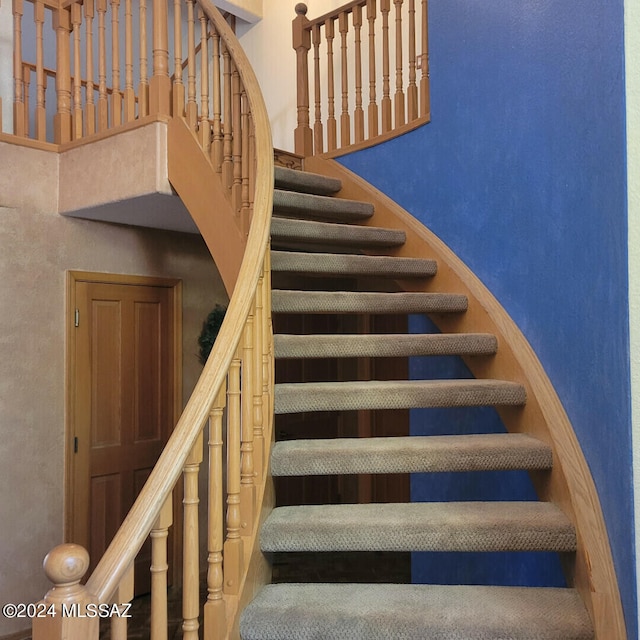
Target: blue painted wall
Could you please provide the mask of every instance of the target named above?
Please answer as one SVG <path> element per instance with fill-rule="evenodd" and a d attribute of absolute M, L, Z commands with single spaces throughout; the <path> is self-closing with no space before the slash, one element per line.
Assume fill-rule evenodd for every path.
<path fill-rule="evenodd" d="M 424 222 L 458 253 L 500 300 L 535 348 L 571 418 L 598 487 L 611 540 L 631 639 L 637 637 L 634 567 L 629 380 L 623 38 L 623 5 L 621 0 L 434 0 L 430 1 L 431 124 L 384 145 L 342 158 L 345 165 L 372 182 Z M 422 486 L 418 479 L 413 489 L 418 497 Z"/>

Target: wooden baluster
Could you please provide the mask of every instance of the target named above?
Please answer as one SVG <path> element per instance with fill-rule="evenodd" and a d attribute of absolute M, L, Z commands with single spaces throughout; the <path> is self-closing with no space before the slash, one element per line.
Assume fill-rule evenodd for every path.
<path fill-rule="evenodd" d="M 140 82 L 138 90 L 138 114 L 140 118 L 149 114 L 149 92 L 148 69 L 147 29 L 147 11 L 146 0 L 139 0 L 140 32 L 140 46 L 139 50 L 140 60 Z"/>
<path fill-rule="evenodd" d="M 341 37 L 341 77 L 342 99 L 341 104 L 342 108 L 340 122 L 341 122 L 340 131 L 341 146 L 348 146 L 350 143 L 350 127 L 349 102 L 348 65 L 347 37 L 348 31 L 348 15 L 345 11 L 339 14 L 338 24 Z"/>
<path fill-rule="evenodd" d="M 223 385 L 212 408 L 209 423 L 209 475 L 208 498 L 208 545 L 207 600 L 204 607 L 204 635 L 211 640 L 222 640 L 226 635 L 226 609 L 223 597 L 224 574 L 223 569 L 224 518 L 223 479 L 223 446 L 222 425 L 226 391 L 226 385 Z"/>
<path fill-rule="evenodd" d="M 134 596 L 134 565 L 131 565 L 119 585 L 113 597 L 113 602 L 118 605 L 118 608 L 121 613 L 124 613 L 125 607 L 123 605 L 130 603 Z M 110 617 L 111 623 L 111 640 L 127 640 L 127 616 L 114 616 Z"/>
<path fill-rule="evenodd" d="M 98 78 L 99 82 L 98 91 L 98 131 L 105 131 L 108 127 L 108 98 L 106 80 L 106 0 L 97 0 L 96 8 L 98 13 Z"/>
<path fill-rule="evenodd" d="M 97 601 L 80 582 L 89 567 L 89 556 L 86 550 L 78 544 L 67 543 L 57 546 L 44 558 L 44 570 L 47 577 L 54 585 L 41 602 L 47 611 L 51 605 L 55 608 L 55 615 L 32 618 L 32 640 L 50 640 L 54 638 L 64 638 L 70 640 L 97 640 L 99 632 L 99 618 L 87 616 L 87 604 L 97 605 Z M 67 615 L 62 616 L 63 605 Z M 74 615 L 68 615 L 71 611 Z"/>
<path fill-rule="evenodd" d="M 205 152 L 209 154 L 211 141 L 211 133 L 209 119 L 209 89 L 208 82 L 209 78 L 208 63 L 209 59 L 208 52 L 208 36 L 207 32 L 208 20 L 202 9 L 199 7 L 199 17 L 201 30 L 200 47 L 200 56 L 201 60 L 200 67 L 201 71 L 200 80 L 201 95 L 200 106 L 199 131 L 199 137 L 200 143 Z"/>
<path fill-rule="evenodd" d="M 233 180 L 233 150 L 232 117 L 232 93 L 231 70 L 231 61 L 229 52 L 223 46 L 223 119 L 222 123 L 223 133 L 223 148 L 222 179 L 223 185 L 230 193 Z"/>
<path fill-rule="evenodd" d="M 266 443 L 270 441 L 273 415 L 272 397 L 273 375 L 273 354 L 271 299 L 271 291 L 270 284 L 271 280 L 270 261 L 270 246 L 266 252 L 263 277 L 263 295 L 262 299 L 264 311 L 264 319 L 262 324 L 263 334 L 263 415 L 269 421 L 262 424 L 267 431 L 264 435 Z"/>
<path fill-rule="evenodd" d="M 14 48 L 13 66 L 14 82 L 13 123 L 14 134 L 18 136 L 27 136 L 28 130 L 25 126 L 25 112 L 24 87 L 23 63 L 22 58 L 22 18 L 24 13 L 23 0 L 13 0 L 12 10 L 13 14 L 13 26 Z"/>
<path fill-rule="evenodd" d="M 94 86 L 93 35 L 94 5 L 94 0 L 84 0 L 83 4 L 86 29 L 85 55 L 86 61 L 86 89 L 85 112 L 84 118 L 85 122 L 86 135 L 90 135 L 96 133 L 96 112 L 94 96 Z"/>
<path fill-rule="evenodd" d="M 253 385 L 253 415 L 254 435 L 253 439 L 254 447 L 254 470 L 258 483 L 262 479 L 265 466 L 264 414 L 263 391 L 263 374 L 264 332 L 263 326 L 265 321 L 264 314 L 263 292 L 264 286 L 264 276 L 261 275 L 258 282 L 255 301 L 255 314 L 253 326 L 253 374 L 254 378 Z"/>
<path fill-rule="evenodd" d="M 183 622 L 182 627 L 184 640 L 198 640 L 199 617 L 199 526 L 198 507 L 199 503 L 198 488 L 198 480 L 199 470 L 203 457 L 203 435 L 201 431 L 196 442 L 185 464 L 183 471 L 184 476 L 183 521 L 184 525 L 183 538 Z"/>
<path fill-rule="evenodd" d="M 191 129 L 196 132 L 198 118 L 196 96 L 196 60 L 195 37 L 195 0 L 187 0 L 187 37 L 188 43 L 187 62 L 187 93 L 186 120 Z"/>
<path fill-rule="evenodd" d="M 135 119 L 135 94 L 133 76 L 133 27 L 132 0 L 125 0 L 125 86 L 123 100 L 124 98 L 124 121 L 129 122 Z"/>
<path fill-rule="evenodd" d="M 327 147 L 329 151 L 334 150 L 337 145 L 337 138 L 334 99 L 334 68 L 333 55 L 334 21 L 332 18 L 328 18 L 325 23 L 325 36 L 327 43 L 327 91 L 328 107 L 327 130 Z"/>
<path fill-rule="evenodd" d="M 248 99 L 245 91 L 243 90 L 241 96 L 241 123 L 242 141 L 241 164 L 241 222 L 243 230 L 248 234 L 250 223 L 250 212 L 249 177 L 249 163 L 250 165 L 249 150 L 250 141 L 249 133 L 250 129 L 249 124 L 249 110 Z"/>
<path fill-rule="evenodd" d="M 323 152 L 324 134 L 323 130 L 321 100 L 321 82 L 320 59 L 321 28 L 319 24 L 314 24 L 311 33 L 314 52 L 314 99 L 315 105 L 313 134 L 314 152 L 317 156 Z"/>
<path fill-rule="evenodd" d="M 248 316 L 244 331 L 243 344 L 242 373 L 242 421 L 241 444 L 241 485 L 240 489 L 241 521 L 241 534 L 245 536 L 252 534 L 253 524 L 255 498 L 255 486 L 253 412 L 253 386 L 254 382 L 253 371 L 253 341 L 253 330 L 254 318 L 253 309 Z"/>
<path fill-rule="evenodd" d="M 213 35 L 212 71 L 213 111 L 211 159 L 215 170 L 219 175 L 222 171 L 223 150 L 222 117 L 221 66 L 220 43 L 220 37 L 216 30 Z"/>
<path fill-rule="evenodd" d="M 224 593 L 231 595 L 237 595 L 239 591 L 240 580 L 243 573 L 243 542 L 241 536 L 240 489 L 241 481 L 240 463 L 241 431 L 240 367 L 240 359 L 237 353 L 230 366 L 228 377 L 227 450 L 227 536 L 224 546 Z"/>
<path fill-rule="evenodd" d="M 362 17 L 362 6 L 358 5 L 353 8 L 353 22 L 355 34 L 355 100 L 354 123 L 354 139 L 356 143 L 360 142 L 364 140 L 364 113 L 362 105 L 362 54 L 361 39 Z"/>
<path fill-rule="evenodd" d="M 390 94 L 390 57 L 389 34 L 389 22 L 390 0 L 380 0 L 380 6 L 383 22 L 382 30 L 383 42 L 382 48 L 383 50 L 383 87 L 382 110 L 382 134 L 391 130 L 392 122 L 392 110 Z"/>
<path fill-rule="evenodd" d="M 395 116 L 394 123 L 396 128 L 405 124 L 405 101 L 403 79 L 403 54 L 402 50 L 403 44 L 402 21 L 402 10 L 403 0 L 394 0 L 394 4 L 396 9 L 396 33 L 395 37 L 396 53 L 395 59 L 396 65 L 396 90 L 394 98 Z"/>
<path fill-rule="evenodd" d="M 250 110 L 248 115 L 249 131 L 249 147 L 247 165 L 248 163 L 249 181 L 249 202 L 250 216 L 252 215 L 253 211 L 255 188 L 256 180 L 255 182 L 256 166 L 255 141 L 255 128 L 252 114 Z"/>
<path fill-rule="evenodd" d="M 112 44 L 111 48 L 112 66 L 112 83 L 110 99 L 111 123 L 112 126 L 119 126 L 122 122 L 122 96 L 120 90 L 120 66 L 119 43 L 119 12 L 120 0 L 110 0 L 111 6 L 111 26 Z"/>
<path fill-rule="evenodd" d="M 310 47 L 310 33 L 308 27 L 308 19 L 306 18 L 307 8 L 302 2 L 295 6 L 296 17 L 293 21 L 292 27 L 293 37 L 293 47 L 296 52 L 296 65 L 297 73 L 296 77 L 297 91 L 297 126 L 294 133 L 294 148 L 296 153 L 303 156 L 313 155 L 313 136 L 310 126 L 309 103 L 308 54 Z"/>
<path fill-rule="evenodd" d="M 417 65 L 416 50 L 416 17 L 415 0 L 409 0 L 409 59 L 409 82 L 407 90 L 407 119 L 410 122 L 418 117 L 418 97 L 416 79 L 416 69 Z"/>
<path fill-rule="evenodd" d="M 185 89 L 183 81 L 182 50 L 182 0 L 174 0 L 174 66 L 173 91 L 173 115 L 183 117 L 185 113 Z"/>
<path fill-rule="evenodd" d="M 233 181 L 231 193 L 232 205 L 236 215 L 240 216 L 241 211 L 242 185 L 242 168 L 241 164 L 242 146 L 241 107 L 241 86 L 239 74 L 234 62 L 232 62 L 232 94 L 233 98 L 232 109 L 232 132 L 233 148 L 232 152 L 233 172 Z"/>
<path fill-rule="evenodd" d="M 173 503 L 171 493 L 166 500 L 150 533 L 152 549 L 151 570 L 151 605 L 150 634 L 151 640 L 167 640 L 168 628 L 167 588 L 168 564 L 168 555 L 167 551 L 168 533 L 173 521 Z"/>
<path fill-rule="evenodd" d="M 149 108 L 150 114 L 157 114 L 170 115 L 171 109 L 171 82 L 169 74 L 168 29 L 168 8 L 166 0 L 153 0 L 153 73 L 149 88 Z"/>
<path fill-rule="evenodd" d="M 57 111 L 54 117 L 54 141 L 59 144 L 71 141 L 71 91 L 70 68 L 70 34 L 71 30 L 70 17 L 70 10 L 61 8 L 54 12 L 54 27 L 56 31 L 57 53 L 56 78 Z"/>
<path fill-rule="evenodd" d="M 429 72 L 428 37 L 428 0 L 422 0 L 422 6 L 421 45 L 421 68 L 420 91 L 420 116 L 426 116 L 430 114 Z"/>
<path fill-rule="evenodd" d="M 373 138 L 377 136 L 379 132 L 378 123 L 379 116 L 376 93 L 376 58 L 375 35 L 376 0 L 367 0 L 367 18 L 369 26 L 369 94 L 368 117 L 368 134 L 369 138 Z"/>
<path fill-rule="evenodd" d="M 78 3 L 71 5 L 71 13 L 72 29 L 74 40 L 74 63 L 73 88 L 72 139 L 79 139 L 83 137 L 83 119 L 82 96 L 82 85 L 81 34 L 80 30 L 82 19 L 82 6 Z"/>
<path fill-rule="evenodd" d="M 43 0 L 37 0 L 34 4 L 34 19 L 36 27 L 36 97 L 35 120 L 35 139 L 42 141 L 46 141 L 46 118 L 45 95 L 46 85 L 44 67 L 44 60 L 43 31 L 45 18 L 44 13 L 45 8 Z"/>
<path fill-rule="evenodd" d="M 23 104 L 23 119 L 25 136 L 29 136 L 31 130 L 30 119 L 30 95 L 31 73 L 31 68 L 29 64 L 24 64 L 22 74 L 22 90 L 24 103 Z"/>

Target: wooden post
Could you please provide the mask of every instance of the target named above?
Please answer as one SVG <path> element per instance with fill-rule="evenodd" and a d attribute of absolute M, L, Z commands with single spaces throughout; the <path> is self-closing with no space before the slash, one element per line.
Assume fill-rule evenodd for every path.
<path fill-rule="evenodd" d="M 364 140 L 364 113 L 362 105 L 362 51 L 361 40 L 362 18 L 362 6 L 357 6 L 353 8 L 353 22 L 355 33 L 355 101 L 354 124 L 354 139 L 356 143 L 360 142 Z"/>
<path fill-rule="evenodd" d="M 402 44 L 403 40 L 402 23 L 402 10 L 403 0 L 393 0 L 396 11 L 396 18 L 395 16 L 396 28 L 395 40 L 396 50 L 395 60 L 396 66 L 396 91 L 394 97 L 394 126 L 397 128 L 405 124 L 405 101 L 403 81 L 403 59 Z"/>
<path fill-rule="evenodd" d="M 173 116 L 184 117 L 185 109 L 185 89 L 183 81 L 182 52 L 182 12 L 181 10 L 182 4 L 181 0 L 174 0 L 174 67 L 173 90 Z"/>
<path fill-rule="evenodd" d="M 99 617 L 87 617 L 87 606 L 97 607 L 97 600 L 80 582 L 89 567 L 89 553 L 78 544 L 67 543 L 56 547 L 44 558 L 44 569 L 45 573 L 54 586 L 39 604 L 49 615 L 33 618 L 32 629 L 32 640 L 98 640 L 99 628 Z"/>
<path fill-rule="evenodd" d="M 383 21 L 382 25 L 383 51 L 383 87 L 382 110 L 382 133 L 386 133 L 391 130 L 392 114 L 390 94 L 390 72 L 389 27 L 390 0 L 380 0 L 380 9 Z"/>
<path fill-rule="evenodd" d="M 348 13 L 343 11 L 339 14 L 338 24 L 341 37 L 341 103 L 340 134 L 341 146 L 348 146 L 350 143 L 350 125 L 349 102 L 348 63 L 347 38 L 348 32 Z"/>
<path fill-rule="evenodd" d="M 14 84 L 13 123 L 14 134 L 18 136 L 24 136 L 28 134 L 25 125 L 25 107 L 23 86 L 22 35 L 23 0 L 13 0 L 13 4 L 12 8 L 13 14 L 14 54 L 13 63 Z"/>
<path fill-rule="evenodd" d="M 321 37 L 321 28 L 319 24 L 314 24 L 312 30 L 312 39 L 314 51 L 314 89 L 315 103 L 313 132 L 314 154 L 318 155 L 323 152 L 324 136 L 322 118 L 321 95 L 320 49 Z"/>
<path fill-rule="evenodd" d="M 230 366 L 228 377 L 227 448 L 227 538 L 224 544 L 224 593 L 231 595 L 239 594 L 240 581 L 243 571 L 243 542 L 241 535 L 240 491 L 241 487 L 240 454 L 241 437 L 240 359 L 237 353 Z"/>
<path fill-rule="evenodd" d="M 296 17 L 293 21 L 292 27 L 293 33 L 293 47 L 296 52 L 297 68 L 296 84 L 297 88 L 297 127 L 294 134 L 295 153 L 304 156 L 313 155 L 313 135 L 310 127 L 309 102 L 308 53 L 311 47 L 310 32 L 307 26 L 309 22 L 306 17 L 307 6 L 301 2 L 295 6 Z"/>
<path fill-rule="evenodd" d="M 168 630 L 167 584 L 168 567 L 167 556 L 167 549 L 168 531 L 173 522 L 172 506 L 173 507 L 171 493 L 163 506 L 150 534 L 152 547 L 151 570 L 151 608 L 150 633 L 152 640 L 167 640 Z"/>
<path fill-rule="evenodd" d="M 224 539 L 223 466 L 222 449 L 223 445 L 222 430 L 223 413 L 225 404 L 226 385 L 223 385 L 211 412 L 209 424 L 209 476 L 208 499 L 208 565 L 207 580 L 208 594 L 204 609 L 204 636 L 212 640 L 223 640 L 226 634 L 226 608 L 223 598 L 223 587 L 224 581 L 222 552 Z"/>
<path fill-rule="evenodd" d="M 107 0 L 96 0 L 96 8 L 98 15 L 98 131 L 103 131 L 107 129 L 109 125 L 108 118 L 108 97 L 106 81 L 106 16 Z"/>
<path fill-rule="evenodd" d="M 149 88 L 149 113 L 154 114 L 171 115 L 171 80 L 169 76 L 168 25 L 168 8 L 166 0 L 153 0 L 153 73 Z"/>
<path fill-rule="evenodd" d="M 82 6 L 74 3 L 71 7 L 72 28 L 74 41 L 74 63 L 73 86 L 73 103 L 72 126 L 72 135 L 73 139 L 79 139 L 83 137 L 83 124 L 81 62 L 81 40 Z"/>
<path fill-rule="evenodd" d="M 132 564 L 120 583 L 112 599 L 114 603 L 118 605 L 120 612 L 124 609 L 123 605 L 130 603 L 134 596 L 134 565 Z M 123 616 L 111 616 L 111 640 L 127 640 L 127 617 Z"/>
<path fill-rule="evenodd" d="M 110 99 L 111 121 L 112 126 L 117 126 L 122 124 L 122 95 L 120 91 L 120 65 L 119 42 L 119 12 L 120 0 L 110 0 L 111 8 L 111 26 L 112 44 L 111 48 L 112 70 L 112 82 Z"/>
<path fill-rule="evenodd" d="M 198 136 L 202 149 L 208 154 L 210 150 L 211 138 L 211 129 L 209 119 L 209 78 L 208 63 L 209 59 L 208 44 L 208 19 L 202 8 L 199 8 L 199 18 L 201 30 L 200 45 L 200 111 Z"/>
<path fill-rule="evenodd" d="M 124 101 L 124 123 L 129 122 L 135 119 L 135 93 L 133 79 L 133 23 L 132 0 L 125 0 L 125 78 Z"/>
<path fill-rule="evenodd" d="M 149 114 L 149 93 L 148 70 L 147 38 L 146 17 L 147 13 L 146 0 L 139 0 L 139 44 L 140 66 L 140 81 L 138 89 L 138 114 L 140 118 Z"/>
<path fill-rule="evenodd" d="M 334 27 L 334 19 L 330 17 L 325 21 L 325 36 L 327 44 L 327 96 L 328 106 L 327 129 L 327 147 L 329 151 L 334 150 L 337 146 L 337 142 L 335 110 L 335 102 L 334 69 L 333 42 L 335 34 Z"/>
<path fill-rule="evenodd" d="M 430 114 L 429 70 L 428 39 L 428 0 L 422 0 L 421 33 L 421 74 L 419 91 L 420 93 L 420 115 L 425 116 Z"/>
<path fill-rule="evenodd" d="M 198 508 L 199 504 L 198 485 L 199 468 L 203 458 L 203 435 L 201 431 L 182 471 L 184 475 L 183 522 L 184 527 L 183 540 L 183 622 L 182 627 L 184 640 L 198 640 L 199 618 L 199 523 Z"/>
<path fill-rule="evenodd" d="M 69 8 L 60 8 L 54 14 L 54 27 L 56 32 L 57 50 L 56 79 L 57 111 L 54 117 L 54 141 L 59 144 L 71 141 L 71 89 L 70 66 L 70 39 L 71 25 Z"/>
<path fill-rule="evenodd" d="M 35 121 L 35 139 L 42 141 L 46 141 L 46 116 L 45 97 L 46 85 L 44 67 L 44 54 L 43 31 L 45 18 L 44 14 L 45 8 L 44 4 L 41 0 L 37 0 L 34 4 L 34 17 L 36 25 L 36 98 Z"/>
<path fill-rule="evenodd" d="M 253 357 L 253 413 L 254 435 L 254 470 L 258 483 L 263 478 L 265 465 L 264 415 L 263 390 L 263 374 L 264 331 L 263 327 L 265 320 L 263 299 L 264 277 L 260 276 L 256 290 L 255 309 L 255 314 L 253 328 L 254 332 Z"/>
<path fill-rule="evenodd" d="M 252 308 L 248 316 L 244 331 L 242 367 L 242 422 L 241 445 L 241 476 L 240 497 L 241 519 L 241 535 L 246 536 L 250 535 L 253 529 L 253 523 L 255 500 L 255 488 L 253 412 L 253 386 L 254 382 L 253 369 L 254 362 L 253 358 L 254 338 L 253 331 L 254 317 Z"/>
<path fill-rule="evenodd" d="M 376 94 L 376 63 L 375 34 L 376 0 L 367 0 L 367 19 L 369 26 L 369 94 L 368 117 L 368 134 L 369 138 L 375 137 L 379 134 L 378 121 L 379 118 Z"/>
<path fill-rule="evenodd" d="M 416 17 L 415 0 L 409 0 L 409 83 L 407 89 L 407 118 L 409 122 L 418 117 L 418 98 L 416 80 L 416 68 L 417 64 L 416 53 Z"/>
<path fill-rule="evenodd" d="M 198 110 L 196 99 L 196 58 L 195 35 L 195 0 L 187 0 L 187 91 L 186 120 L 191 130 L 195 132 L 197 127 Z"/>
<path fill-rule="evenodd" d="M 86 110 L 85 115 L 86 131 L 86 135 L 90 135 L 96 132 L 96 113 L 94 96 L 93 41 L 94 0 L 86 0 L 83 2 L 86 28 Z"/>

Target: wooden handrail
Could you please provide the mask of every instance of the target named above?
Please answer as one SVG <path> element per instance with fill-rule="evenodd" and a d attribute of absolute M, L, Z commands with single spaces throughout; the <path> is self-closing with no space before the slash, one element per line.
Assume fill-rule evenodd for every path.
<path fill-rule="evenodd" d="M 168 68 L 169 33 L 166 0 L 156 0 L 149 7 L 141 0 L 141 11 L 153 10 L 154 69 L 145 98 L 145 54 L 140 54 L 141 83 L 136 94 L 132 82 L 133 72 L 131 4 L 126 0 L 125 26 L 117 29 L 117 0 L 96 0 L 94 17 L 92 0 L 85 0 L 84 15 L 73 5 L 54 14 L 59 55 L 55 69 L 47 70 L 37 61 L 36 72 L 57 78 L 56 142 L 92 136 L 84 121 L 90 105 L 80 105 L 78 86 L 96 87 L 98 94 L 96 133 L 102 135 L 148 113 L 164 114 L 167 123 L 168 179 L 191 213 L 216 262 L 231 299 L 215 345 L 183 413 L 140 494 L 80 593 L 86 602 L 111 603 L 116 598 L 130 598 L 129 582 L 134 559 L 150 533 L 153 539 L 152 607 L 156 607 L 154 627 L 162 627 L 166 618 L 166 534 L 171 524 L 169 501 L 181 474 L 185 477 L 183 624 L 184 638 L 197 638 L 200 613 L 198 593 L 197 481 L 203 449 L 202 432 L 210 420 L 213 426 L 209 486 L 211 512 L 209 518 L 209 598 L 205 611 L 207 637 L 226 637 L 242 594 L 266 483 L 268 445 L 271 441 L 272 415 L 273 353 L 270 318 L 270 280 L 268 251 L 273 189 L 273 150 L 266 108 L 255 75 L 229 24 L 210 0 L 192 0 L 188 5 L 189 18 L 186 54 L 174 56 L 176 75 L 170 78 Z M 73 33 L 75 53 L 88 51 L 80 37 L 79 25 L 87 19 L 89 35 L 96 26 L 99 56 L 97 84 L 72 72 L 68 57 L 69 39 Z M 121 91 L 116 72 L 110 100 L 106 84 L 106 62 L 109 46 L 119 47 L 118 31 L 125 33 L 124 86 Z M 219 459 L 221 436 L 228 443 L 227 518 L 222 509 L 222 465 Z M 200 70 L 199 96 L 195 96 L 195 83 L 186 93 L 173 90 L 182 83 L 182 60 L 186 60 L 190 78 Z M 55 625 L 34 625 L 34 640 L 61 638 Z M 89 635 L 79 618 L 76 636 L 94 640 L 93 627 Z M 112 637 L 126 637 L 126 630 L 119 620 Z M 54 602 L 62 582 L 46 595 L 45 601 Z M 228 395 L 226 433 L 219 433 Z M 174 40 L 182 50 L 182 30 L 173 29 Z M 111 39 L 104 36 L 108 18 L 112 21 Z M 21 51 L 15 53 L 21 71 L 25 66 Z M 62 549 L 55 552 L 64 564 L 68 550 Z M 110 56 L 115 71 L 118 56 Z M 130 108 L 138 101 L 137 115 Z M 24 103 L 16 111 L 26 114 Z"/>
<path fill-rule="evenodd" d="M 298 123 L 294 135 L 295 152 L 301 156 L 320 155 L 333 157 L 387 140 L 429 122 L 430 116 L 428 57 L 428 0 L 354 0 L 313 20 L 306 19 L 307 7 L 302 2 L 295 6 L 296 16 L 293 22 L 293 44 L 297 60 L 297 109 Z M 369 103 L 366 112 L 363 106 L 364 82 L 368 84 Z M 340 104 L 340 118 L 335 115 L 336 103 Z M 313 64 L 309 65 L 309 52 L 313 49 Z M 339 95 L 335 94 L 337 78 L 340 82 Z M 312 99 L 314 120 L 312 125 L 310 118 Z M 313 97 L 309 92 L 312 77 Z"/>

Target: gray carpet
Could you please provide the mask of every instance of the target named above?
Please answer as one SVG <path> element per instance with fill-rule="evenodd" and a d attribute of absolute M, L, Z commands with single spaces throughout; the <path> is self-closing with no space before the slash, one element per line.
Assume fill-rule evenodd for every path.
<path fill-rule="evenodd" d="M 593 630 L 589 618 L 577 592 L 571 589 L 464 586 L 341 584 L 281 584 L 266 586 L 242 616 L 240 629 L 243 640 L 594 640 Z"/>

